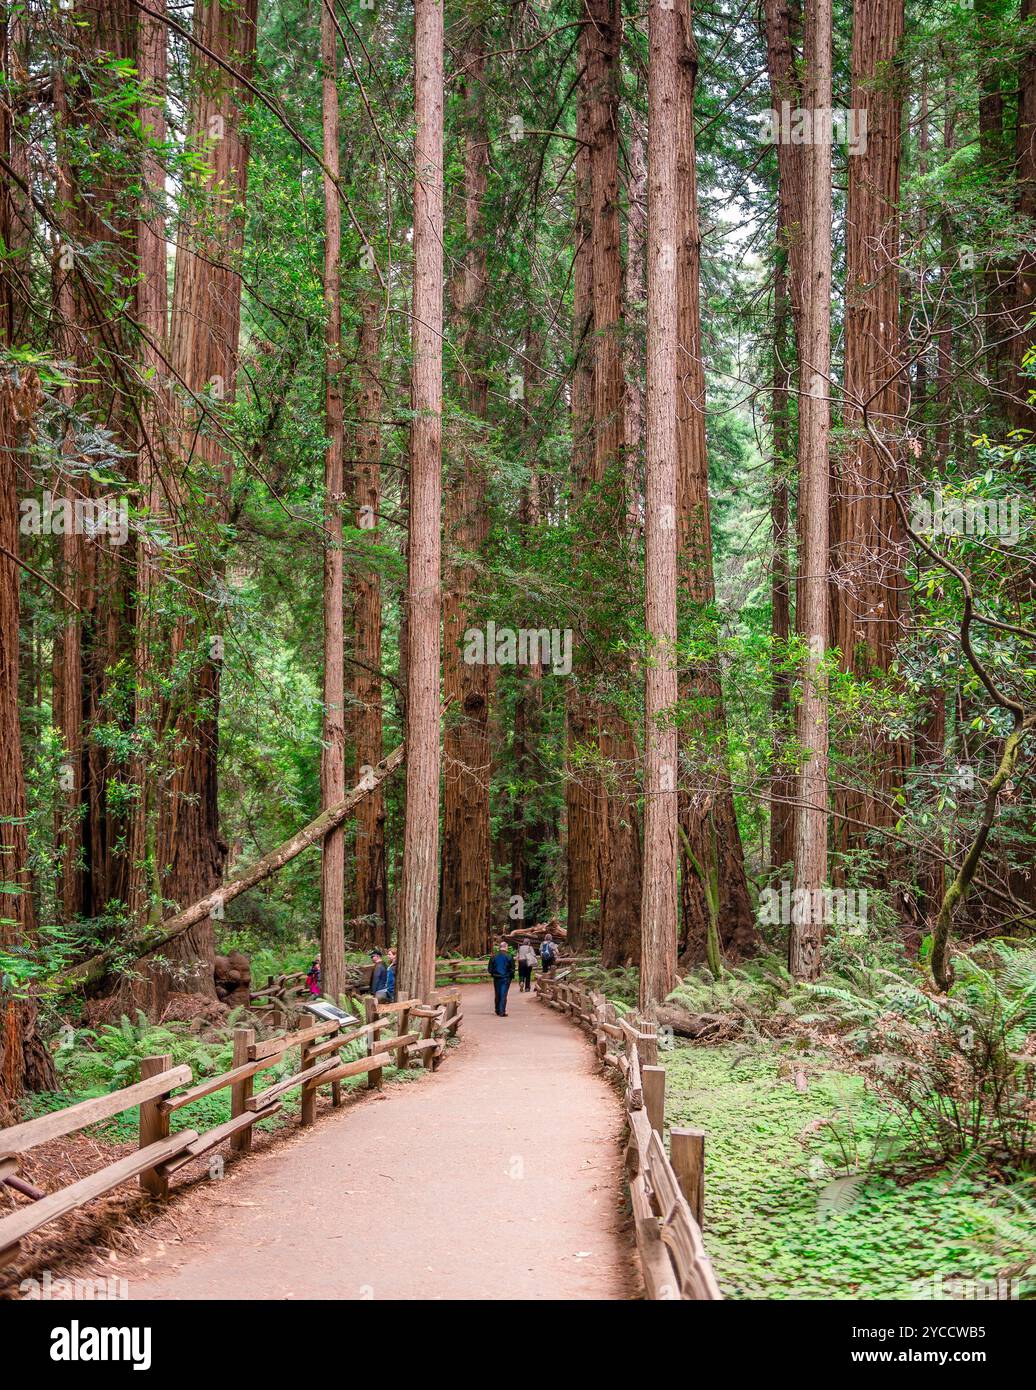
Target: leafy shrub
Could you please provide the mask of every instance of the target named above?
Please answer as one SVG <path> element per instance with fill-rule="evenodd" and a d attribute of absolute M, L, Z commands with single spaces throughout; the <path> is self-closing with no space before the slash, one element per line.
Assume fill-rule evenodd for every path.
<path fill-rule="evenodd" d="M 799 1018 L 802 1026 L 815 1029 L 835 1024 L 839 1030 L 822 1039 L 862 1072 L 873 1091 L 898 1112 L 922 1152 L 937 1160 L 971 1152 L 1021 1165 L 1036 1156 L 1036 951 L 999 942 L 956 957 L 957 979 L 948 995 L 935 994 L 929 986 L 886 969 L 856 972 L 855 978 L 806 986 L 823 1011 Z"/>
<path fill-rule="evenodd" d="M 104 1025 L 97 1030 L 68 1030 L 59 1036 L 55 1059 L 60 1075 L 72 1091 L 103 1087 L 111 1092 L 140 1080 L 140 1062 L 144 1057 L 172 1053 L 174 1065 L 188 1064 L 197 1077 L 230 1067 L 232 1047 L 227 1034 L 232 1025 L 229 1021 L 218 1042 L 204 1042 L 181 1025 L 152 1025 L 142 1011 L 138 1011 L 135 1021 L 123 1014 L 118 1024 Z"/>

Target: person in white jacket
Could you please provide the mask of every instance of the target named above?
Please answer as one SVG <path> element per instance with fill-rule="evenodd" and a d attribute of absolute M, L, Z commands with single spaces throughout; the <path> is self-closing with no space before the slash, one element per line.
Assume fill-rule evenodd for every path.
<path fill-rule="evenodd" d="M 537 957 L 531 941 L 527 939 L 522 942 L 518 952 L 518 970 L 520 991 L 527 992 L 531 991 L 532 973 Z"/>

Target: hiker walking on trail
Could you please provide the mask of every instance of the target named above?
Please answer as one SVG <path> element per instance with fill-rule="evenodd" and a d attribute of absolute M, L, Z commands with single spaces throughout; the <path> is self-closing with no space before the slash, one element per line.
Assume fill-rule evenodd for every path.
<path fill-rule="evenodd" d="M 548 974 L 553 970 L 558 958 L 558 950 L 549 931 L 545 936 L 540 949 L 540 956 L 543 972 Z"/>
<path fill-rule="evenodd" d="M 530 939 L 525 939 L 519 949 L 517 959 L 520 991 L 529 992 L 531 988 L 533 969 L 536 962 L 536 954 Z"/>
<path fill-rule="evenodd" d="M 515 972 L 514 961 L 510 954 L 506 942 L 500 941 L 496 952 L 489 960 L 488 971 L 493 979 L 495 998 L 495 1011 L 498 1016 L 507 1016 L 506 1004 L 508 991 Z"/>

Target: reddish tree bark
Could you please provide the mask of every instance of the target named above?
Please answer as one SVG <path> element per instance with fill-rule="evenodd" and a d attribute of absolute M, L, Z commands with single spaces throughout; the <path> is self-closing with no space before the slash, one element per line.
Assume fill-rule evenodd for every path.
<path fill-rule="evenodd" d="M 623 288 L 619 207 L 618 146 L 619 59 L 622 33 L 622 6 L 615 0 L 588 0 L 579 51 L 583 67 L 578 133 L 587 145 L 585 164 L 576 172 L 585 181 L 576 196 L 587 200 L 577 220 L 585 222 L 585 263 L 575 269 L 586 278 L 580 289 L 586 296 L 586 330 L 580 347 L 589 354 L 588 427 L 576 459 L 578 498 L 611 475 L 621 483 L 626 419 L 622 352 Z M 570 884 L 569 941 L 578 949 L 583 939 L 585 911 L 594 887 L 599 895 L 601 948 L 608 959 L 627 959 L 635 951 L 641 886 L 641 846 L 636 811 L 636 748 L 629 725 L 614 709 L 592 699 L 577 686 L 570 710 L 570 742 L 586 742 L 610 764 L 607 786 L 594 774 L 577 773 L 581 785 L 570 792 Z M 587 851 L 597 857 L 596 874 L 584 862 Z M 575 864 L 571 863 L 575 824 Z M 580 298 L 577 323 L 585 308 Z"/>
<path fill-rule="evenodd" d="M 714 924 L 724 951 L 735 958 L 755 950 L 757 938 L 727 764 L 726 723 L 717 661 L 708 661 L 683 673 L 681 699 L 691 710 L 683 740 L 692 750 L 681 762 L 680 822 L 685 835 L 681 889 L 685 959 L 704 960 L 712 913 L 719 912 Z M 677 0 L 680 43 L 676 137 L 678 234 L 677 245 L 678 344 L 676 397 L 678 477 L 677 536 L 680 589 L 698 622 L 715 602 L 705 415 L 706 386 L 701 341 L 700 292 L 700 242 L 695 165 L 694 106 L 697 71 L 697 47 L 692 33 L 690 0 Z M 704 880 L 714 873 L 719 894 L 710 909 L 711 884 Z"/>
<path fill-rule="evenodd" d="M 345 727 L 343 526 L 341 508 L 344 489 L 344 416 L 342 386 L 341 211 L 338 183 L 340 168 L 340 117 L 337 78 L 336 31 L 332 0 L 321 0 L 320 23 L 325 230 L 323 287 L 325 315 L 325 433 L 323 597 L 323 719 L 321 769 L 321 810 L 340 802 L 345 793 Z M 345 989 L 345 841 L 343 828 L 337 826 L 323 840 L 321 862 L 321 988 L 335 1001 Z"/>
<path fill-rule="evenodd" d="M 241 281 L 238 267 L 243 241 L 249 146 L 244 124 L 245 90 L 217 59 L 248 76 L 254 59 L 257 0 L 230 7 L 213 0 L 204 0 L 194 11 L 194 35 L 204 49 L 192 51 L 188 141 L 203 154 L 210 171 L 197 195 L 184 201 L 174 275 L 170 354 L 175 375 L 196 397 L 214 404 L 233 401 L 236 386 L 241 308 Z M 189 652 L 194 665 L 176 718 L 174 767 L 159 815 L 157 853 L 163 898 L 182 906 L 211 892 L 222 879 L 227 850 L 219 826 L 217 771 L 221 634 L 200 615 L 174 633 L 174 652 Z M 180 434 L 184 465 L 209 493 L 213 518 L 226 518 L 234 462 L 208 412 L 199 407 L 187 410 Z M 201 920 L 171 945 L 167 959 L 184 987 L 213 994 L 214 935 L 211 918 Z M 161 971 L 156 972 L 156 1007 L 172 975 Z"/>
<path fill-rule="evenodd" d="M 484 99 L 485 39 L 479 23 L 471 23 L 463 47 L 458 87 L 463 165 L 464 249 L 451 285 L 453 335 L 458 362 L 457 397 L 465 418 L 458 422 L 456 446 L 450 451 L 459 460 L 449 479 L 446 512 L 446 537 L 450 553 L 443 615 L 444 697 L 450 704 L 444 743 L 442 874 L 438 932 L 441 945 L 474 957 L 488 951 L 490 942 L 490 752 L 489 727 L 490 669 L 487 664 L 467 664 L 463 659 L 464 635 L 476 574 L 468 557 L 480 554 L 488 534 L 485 472 L 476 446 L 484 432 L 474 421 L 486 420 L 489 382 L 478 363 L 477 317 L 486 291 L 486 245 L 482 217 L 489 158 Z"/>
<path fill-rule="evenodd" d="M 807 648 L 797 729 L 804 760 L 798 779 L 795 828 L 794 887 L 815 899 L 827 880 L 828 700 L 824 659 L 828 642 L 830 359 L 832 184 L 830 143 L 818 139 L 803 147 L 802 245 L 809 249 L 808 263 L 802 266 L 798 331 L 799 351 L 799 521 L 800 527 L 797 626 Z M 803 105 L 814 114 L 829 111 L 832 103 L 832 16 L 830 0 L 812 0 L 806 7 Z M 820 969 L 821 924 L 812 919 L 789 925 L 789 967 L 795 978 L 815 978 Z"/>
<path fill-rule="evenodd" d="M 589 103 L 581 99 L 577 106 L 575 178 L 573 291 L 572 304 L 573 363 L 570 397 L 573 450 L 573 506 L 577 508 L 586 494 L 592 475 L 593 423 L 593 279 L 590 182 Z M 578 763 L 581 750 L 596 751 L 597 721 L 588 693 L 581 688 L 579 674 L 570 680 L 566 706 L 567 760 L 565 790 L 567 937 L 569 944 L 579 950 L 585 938 L 587 910 L 600 891 L 598 852 L 600 780 Z"/>
<path fill-rule="evenodd" d="M 866 113 L 866 145 L 848 160 L 847 254 L 843 428 L 846 442 L 840 458 L 832 500 L 833 643 L 840 648 L 843 668 L 863 680 L 886 674 L 893 659 L 902 624 L 905 550 L 899 514 L 892 495 L 902 481 L 890 472 L 886 453 L 872 445 L 868 425 L 894 457 L 899 455 L 904 405 L 899 356 L 899 197 L 902 105 L 893 68 L 903 36 L 903 0 L 877 0 L 854 6 L 851 108 Z M 902 784 L 909 751 L 907 743 L 865 730 L 854 750 L 860 769 L 855 787 L 843 776 L 835 796 L 834 850 L 842 854 L 865 845 L 868 828 L 889 828 L 898 816 L 894 800 Z M 879 882 L 886 883 L 890 872 L 881 872 Z"/>
<path fill-rule="evenodd" d="M 441 535 L 443 260 L 443 9 L 438 0 L 415 0 L 415 130 L 413 345 L 407 600 L 407 754 L 406 813 L 399 928 L 399 987 L 403 995 L 428 999 L 434 984 L 438 877 L 438 817 L 440 769 Z"/>
<path fill-rule="evenodd" d="M 675 984 L 678 916 L 677 871 L 677 735 L 674 714 L 677 698 L 676 653 L 677 621 L 677 417 L 678 291 L 677 244 L 681 228 L 678 209 L 677 124 L 681 93 L 679 73 L 684 21 L 677 8 L 652 0 L 649 7 L 648 120 L 648 209 L 645 507 L 645 618 L 648 646 L 645 679 L 644 788 L 644 878 L 640 988 L 641 1007 L 661 1003 Z"/>
<path fill-rule="evenodd" d="M 381 457 L 380 304 L 373 292 L 363 298 L 356 361 L 355 407 L 356 411 L 354 495 L 357 526 L 369 535 L 371 545 L 378 544 L 381 503 Z M 383 735 L 381 666 L 382 660 L 382 606 L 380 577 L 376 569 L 360 566 L 354 579 L 353 598 L 354 653 L 352 683 L 353 709 L 352 724 L 356 769 L 375 766 L 381 760 Z M 366 948 L 389 940 L 384 794 L 379 786 L 357 807 L 355 836 L 354 917 L 366 920 L 352 932 L 358 945 Z"/>

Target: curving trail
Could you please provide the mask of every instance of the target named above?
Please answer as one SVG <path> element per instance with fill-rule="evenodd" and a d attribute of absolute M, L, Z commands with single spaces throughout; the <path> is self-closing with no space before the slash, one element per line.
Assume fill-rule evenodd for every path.
<path fill-rule="evenodd" d="M 580 1033 L 552 1010 L 512 987 L 507 1018 L 495 1017 L 489 985 L 463 988 L 462 1042 L 438 1071 L 323 1116 L 290 1144 L 228 1173 L 228 1179 L 206 1186 L 198 1229 L 178 1242 L 147 1250 L 126 1269 L 130 1299 L 628 1299 L 639 1293 L 629 1239 L 621 1230 L 621 1108 L 617 1096 L 595 1069 L 593 1054 Z"/>

